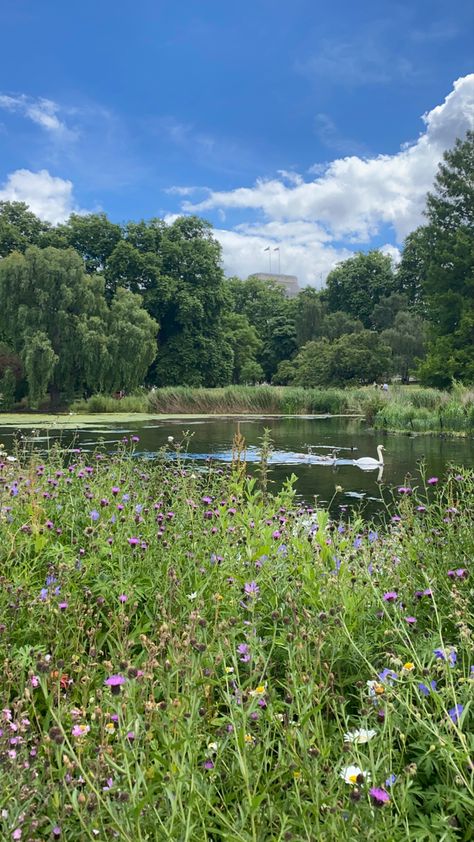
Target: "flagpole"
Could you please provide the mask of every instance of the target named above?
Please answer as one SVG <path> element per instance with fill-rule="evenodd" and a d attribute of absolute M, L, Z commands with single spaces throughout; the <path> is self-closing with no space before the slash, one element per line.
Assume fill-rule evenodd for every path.
<path fill-rule="evenodd" d="M 278 252 L 278 274 L 280 274 L 280 249 L 279 247 L 275 247 L 273 250 L 274 252 Z"/>

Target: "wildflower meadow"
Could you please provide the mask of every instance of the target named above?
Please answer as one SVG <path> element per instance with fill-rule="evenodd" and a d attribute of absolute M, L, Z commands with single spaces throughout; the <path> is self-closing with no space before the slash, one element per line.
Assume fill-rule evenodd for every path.
<path fill-rule="evenodd" d="M 32 453 L 0 459 L 0 650 L 2 658 L 0 744 L 0 836 L 2 840 L 103 840 L 197 842 L 315 842 L 319 840 L 473 840 L 474 791 L 472 579 L 474 475 L 459 468 L 394 489 L 394 503 L 376 525 L 341 506 L 337 518 L 297 500 L 291 478 L 279 493 L 268 492 L 266 469 L 249 479 L 241 449 L 229 470 L 191 469 L 180 459 L 180 447 L 170 440 L 155 461 L 134 457 L 135 441 L 125 441 L 117 454 L 53 451 L 45 458 Z"/>

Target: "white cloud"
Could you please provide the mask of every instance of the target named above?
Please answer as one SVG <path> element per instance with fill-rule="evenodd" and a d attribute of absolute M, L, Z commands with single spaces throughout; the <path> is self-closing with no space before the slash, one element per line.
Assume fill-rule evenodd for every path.
<path fill-rule="evenodd" d="M 265 248 L 271 246 L 272 272 L 278 271 L 278 257 L 273 251 L 277 246 L 280 250 L 280 269 L 283 274 L 295 274 L 299 279 L 301 286 L 309 285 L 321 286 L 324 278 L 339 262 L 350 257 L 352 252 L 345 248 L 338 248 L 328 243 L 329 236 L 316 226 L 305 222 L 294 222 L 286 223 L 272 222 L 265 225 L 238 225 L 235 230 L 215 229 L 214 234 L 222 246 L 225 274 L 246 277 L 253 273 L 269 271 L 269 258 Z"/>
<path fill-rule="evenodd" d="M 426 193 L 430 190 L 444 151 L 453 146 L 457 137 L 462 137 L 468 129 L 474 128 L 474 73 L 457 80 L 445 100 L 422 117 L 426 128 L 416 141 L 406 145 L 396 154 L 368 158 L 354 155 L 336 159 L 321 169 L 313 168 L 314 180 L 305 181 L 292 172 L 290 184 L 287 171 L 280 171 L 280 178 L 259 179 L 253 187 L 241 187 L 228 191 L 208 191 L 207 197 L 199 203 L 183 202 L 183 210 L 199 213 L 211 209 L 250 210 L 262 213 L 267 227 L 264 236 L 272 236 L 269 225 L 294 223 L 298 228 L 300 240 L 297 244 L 287 227 L 277 241 L 301 266 L 301 277 L 314 283 L 321 269 L 314 266 L 314 256 L 328 266 L 341 250 L 338 246 L 330 246 L 330 242 L 370 244 L 371 239 L 387 227 L 392 228 L 397 242 L 401 243 L 407 234 L 423 222 Z M 224 247 L 224 261 L 244 275 L 250 262 L 246 255 L 245 241 L 255 260 L 260 246 L 255 239 L 264 233 L 255 229 L 218 232 Z M 328 251 L 328 260 L 323 260 L 320 246 L 324 239 L 322 231 L 327 243 L 322 251 Z M 295 264 L 286 271 L 296 272 Z"/>
<path fill-rule="evenodd" d="M 50 99 L 44 98 L 36 98 L 29 97 L 23 94 L 15 96 L 10 96 L 4 94 L 0 96 L 0 108 L 12 112 L 18 112 L 38 125 L 56 138 L 67 139 L 73 140 L 77 136 L 75 131 L 70 129 L 63 120 L 60 119 L 58 115 L 61 109 L 59 105 Z"/>
<path fill-rule="evenodd" d="M 64 221 L 73 212 L 80 212 L 75 203 L 73 196 L 73 186 L 71 181 L 52 176 L 47 170 L 35 172 L 25 169 L 19 169 L 9 175 L 4 185 L 0 187 L 0 200 L 24 202 L 29 205 L 31 211 L 41 218 L 55 224 Z"/>

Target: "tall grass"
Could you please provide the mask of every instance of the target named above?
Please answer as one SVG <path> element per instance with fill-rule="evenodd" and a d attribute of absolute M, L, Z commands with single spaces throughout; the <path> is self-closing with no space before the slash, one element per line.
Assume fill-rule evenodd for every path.
<path fill-rule="evenodd" d="M 82 841 L 117 839 L 129 842 L 295 842 L 332 841 L 455 842 L 471 839 L 474 792 L 472 741 L 472 584 L 474 476 L 464 470 L 397 496 L 387 527 L 377 529 L 342 513 L 333 523 L 325 510 L 305 510 L 296 503 L 291 482 L 275 497 L 247 475 L 238 459 L 229 472 L 191 472 L 181 461 L 178 443 L 170 463 L 163 451 L 155 462 L 140 461 L 125 450 L 114 456 L 75 454 L 73 463 L 64 466 L 58 450 L 42 461 L 1 462 L 0 507 L 1 527 L 0 650 L 2 707 L 0 733 L 0 839 Z"/>
<path fill-rule="evenodd" d="M 155 414 L 291 414 L 361 414 L 369 424 L 381 429 L 418 433 L 461 433 L 471 435 L 474 431 L 474 390 L 458 385 L 450 392 L 413 386 L 391 386 L 387 393 L 373 387 L 336 389 L 263 386 L 232 386 L 215 389 L 180 387 L 168 387 L 128 396 L 120 400 L 101 395 L 94 396 L 87 401 L 76 402 L 71 408 L 74 412 L 141 412 Z"/>

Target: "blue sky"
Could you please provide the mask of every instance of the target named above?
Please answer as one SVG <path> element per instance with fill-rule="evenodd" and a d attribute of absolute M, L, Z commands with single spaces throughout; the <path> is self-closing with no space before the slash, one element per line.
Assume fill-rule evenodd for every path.
<path fill-rule="evenodd" d="M 238 3 L 147 0 L 82 0 L 81 4 L 52 1 L 18 0 L 0 5 L 0 197 L 28 201 L 35 212 L 56 222 L 74 211 L 103 210 L 116 221 L 199 212 L 211 221 L 222 244 L 226 271 L 243 275 L 268 268 L 266 245 L 280 249 L 282 271 L 297 273 L 301 283 L 319 285 L 331 267 L 357 249 L 383 247 L 395 256 L 406 234 L 422 221 L 422 208 L 443 150 L 474 124 L 473 9 L 470 0 L 449 4 L 437 0 L 385 3 L 319 3 L 314 0 L 242 0 Z"/>

